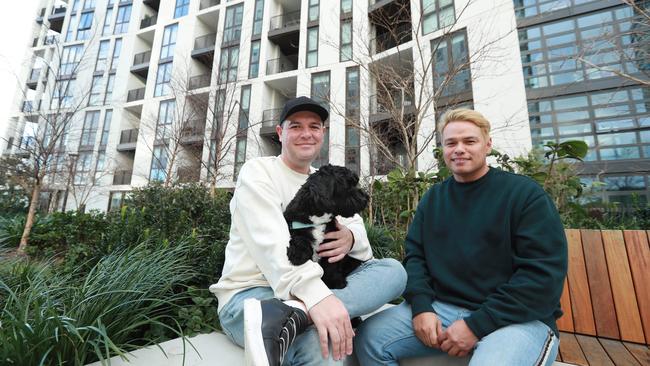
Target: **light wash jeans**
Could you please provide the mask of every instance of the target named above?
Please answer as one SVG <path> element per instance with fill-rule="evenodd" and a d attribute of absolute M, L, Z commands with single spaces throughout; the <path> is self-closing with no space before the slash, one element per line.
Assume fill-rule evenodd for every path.
<path fill-rule="evenodd" d="M 357 317 L 374 311 L 402 294 L 406 283 L 406 273 L 401 263 L 393 259 L 373 259 L 362 264 L 347 277 L 348 284 L 345 288 L 332 290 L 333 294 L 342 301 L 351 317 Z M 253 298 L 262 300 L 275 297 L 270 287 L 256 287 L 239 293 L 232 297 L 219 313 L 219 317 L 223 331 L 233 342 L 242 347 L 244 346 L 244 299 Z M 339 364 L 343 361 L 334 361 L 331 357 L 331 349 L 329 360 L 324 360 L 321 355 L 319 338 L 316 328 L 312 325 L 304 333 L 297 337 L 289 349 L 283 365 L 330 365 Z"/>
<path fill-rule="evenodd" d="M 431 356 L 444 354 L 443 351 L 425 346 L 415 335 L 412 326 L 412 316 L 411 307 L 406 301 L 399 305 L 380 312 L 365 320 L 357 330 L 354 340 L 354 347 L 360 366 L 389 365 L 398 365 L 398 360 L 406 358 Z M 470 366 L 498 366 L 509 365 L 524 366 L 551 365 L 555 360 L 558 350 L 559 340 L 548 326 L 538 320 L 526 323 L 510 325 L 499 329 L 487 335 L 479 341 L 471 355 Z M 441 302 L 435 301 L 433 307 L 445 329 L 455 321 L 470 316 L 470 311 L 460 307 Z"/>

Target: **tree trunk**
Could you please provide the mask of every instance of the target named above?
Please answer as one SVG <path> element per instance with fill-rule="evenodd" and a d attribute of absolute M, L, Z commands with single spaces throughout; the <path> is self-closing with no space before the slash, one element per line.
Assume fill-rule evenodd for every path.
<path fill-rule="evenodd" d="M 40 183 L 36 183 L 33 190 L 25 225 L 18 249 L 17 250 L 17 254 L 21 256 L 26 255 L 26 249 L 31 231 L 34 222 L 36 211 L 38 204 L 40 193 L 41 188 Z"/>

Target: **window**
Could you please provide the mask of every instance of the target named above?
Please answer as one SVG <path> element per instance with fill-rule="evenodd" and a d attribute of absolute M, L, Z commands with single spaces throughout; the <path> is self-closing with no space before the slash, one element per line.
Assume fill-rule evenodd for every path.
<path fill-rule="evenodd" d="M 99 125 L 100 111 L 92 111 L 90 112 L 86 112 L 80 143 L 80 147 L 92 147 L 94 146 L 98 128 Z"/>
<path fill-rule="evenodd" d="M 330 72 L 322 72 L 318 73 L 312 74 L 311 83 L 311 98 L 318 103 L 325 107 L 329 112 L 330 88 Z M 328 163 L 329 145 L 329 130 L 326 130 L 323 139 L 323 144 L 318 158 L 314 161 L 313 166 L 315 167 L 319 167 Z"/>
<path fill-rule="evenodd" d="M 153 151 L 153 155 L 151 168 L 150 175 L 150 181 L 165 181 L 167 174 L 166 170 L 167 168 L 168 159 L 167 152 L 164 146 L 156 146 Z"/>
<path fill-rule="evenodd" d="M 251 42 L 250 60 L 249 65 L 249 77 L 250 79 L 258 77 L 259 70 L 260 50 L 260 41 L 259 40 Z"/>
<path fill-rule="evenodd" d="M 422 22 L 422 33 L 425 35 L 439 29 L 453 24 L 455 20 L 454 8 L 454 4 L 453 0 L 422 0 L 423 17 Z"/>
<path fill-rule="evenodd" d="M 103 36 L 111 34 L 111 26 L 113 18 L 113 8 L 108 8 L 106 12 L 105 17 L 102 33 Z"/>
<path fill-rule="evenodd" d="M 172 124 L 174 120 L 175 108 L 175 100 L 170 100 L 160 102 L 159 109 L 156 131 L 155 143 L 165 143 L 167 139 L 171 138 L 171 132 Z"/>
<path fill-rule="evenodd" d="M 219 74 L 218 82 L 222 84 L 224 83 L 236 81 L 237 79 L 237 71 L 238 61 L 239 47 L 235 45 L 234 47 L 224 48 L 221 50 L 221 54 Z"/>
<path fill-rule="evenodd" d="M 116 191 L 114 192 L 110 192 L 109 197 L 109 205 L 107 209 L 109 211 L 119 210 L 123 206 L 125 197 L 127 192 L 120 191 Z"/>
<path fill-rule="evenodd" d="M 319 18 L 319 0 L 309 0 L 308 13 L 308 21 L 317 21 Z"/>
<path fill-rule="evenodd" d="M 91 11 L 92 12 L 81 13 L 81 17 L 79 19 L 79 25 L 77 28 L 77 41 L 87 40 L 90 36 L 90 29 L 93 25 L 93 20 L 95 17 L 95 13 Z"/>
<path fill-rule="evenodd" d="M 340 62 L 351 60 L 352 58 L 352 22 L 353 21 L 350 20 L 341 22 L 340 31 Z"/>
<path fill-rule="evenodd" d="M 106 146 L 107 144 L 110 130 L 110 126 L 112 121 L 113 110 L 109 109 L 105 111 L 104 120 L 100 142 L 100 146 Z"/>
<path fill-rule="evenodd" d="M 312 67 L 317 66 L 318 62 L 318 27 L 313 27 L 308 29 L 307 40 L 307 54 L 306 67 Z"/>
<path fill-rule="evenodd" d="M 187 15 L 189 10 L 189 0 L 176 0 L 176 2 L 174 14 L 174 18 L 178 18 Z"/>
<path fill-rule="evenodd" d="M 100 42 L 99 47 L 97 59 L 95 67 L 95 73 L 102 73 L 106 70 L 108 54 L 109 50 L 109 46 L 110 40 L 104 40 Z"/>
<path fill-rule="evenodd" d="M 73 3 L 71 12 L 74 13 L 78 10 L 81 2 L 81 0 L 74 0 Z"/>
<path fill-rule="evenodd" d="M 83 8 L 85 10 L 90 9 L 94 9 L 96 5 L 96 0 L 85 0 Z"/>
<path fill-rule="evenodd" d="M 249 114 L 250 104 L 251 88 L 250 84 L 245 86 L 242 85 L 240 103 L 241 107 L 239 113 L 239 121 L 236 146 L 234 173 L 234 179 L 236 180 L 241 166 L 246 162 L 247 131 L 249 124 Z"/>
<path fill-rule="evenodd" d="M 241 29 L 243 17 L 243 3 L 238 5 L 229 7 L 226 11 L 226 17 L 224 27 L 223 43 L 228 43 L 236 41 L 239 41 L 241 34 Z"/>
<path fill-rule="evenodd" d="M 255 5 L 253 25 L 253 31 L 252 35 L 257 36 L 261 35 L 262 31 L 263 22 L 264 4 L 264 0 L 255 0 Z"/>
<path fill-rule="evenodd" d="M 114 86 L 115 74 L 109 74 L 107 79 L 105 95 L 104 99 L 104 103 L 105 105 L 111 103 L 112 99 L 113 90 Z"/>
<path fill-rule="evenodd" d="M 74 14 L 70 16 L 68 24 L 68 28 L 65 37 L 65 42 L 72 41 L 73 39 L 74 30 L 77 23 L 77 16 Z"/>
<path fill-rule="evenodd" d="M 358 67 L 346 68 L 346 102 L 345 109 L 346 119 L 345 142 L 345 166 L 359 175 L 360 169 L 360 135 L 358 125 L 360 118 L 360 92 L 359 71 Z"/>
<path fill-rule="evenodd" d="M 172 62 L 169 62 L 158 65 L 158 70 L 154 92 L 154 97 L 162 96 L 169 94 L 170 90 L 170 84 L 172 73 Z"/>
<path fill-rule="evenodd" d="M 102 82 L 103 78 L 102 76 L 94 76 L 92 80 L 88 102 L 88 106 L 96 106 L 101 105 L 103 100 L 101 97 L 101 92 L 103 88 Z"/>
<path fill-rule="evenodd" d="M 117 17 L 115 27 L 114 34 L 120 34 L 128 32 L 128 28 L 131 15 L 131 11 L 132 7 L 131 5 L 126 5 L 118 7 Z"/>
<path fill-rule="evenodd" d="M 103 172 L 105 168 L 106 152 L 104 151 L 98 151 L 95 169 L 94 181 L 96 181 L 100 179 Z"/>
<path fill-rule="evenodd" d="M 60 80 L 56 81 L 54 88 L 50 106 L 50 109 L 67 108 L 72 106 L 74 91 L 75 79 L 68 80 Z"/>
<path fill-rule="evenodd" d="M 63 49 L 61 57 L 61 63 L 59 76 L 68 76 L 76 74 L 77 68 L 80 61 L 84 52 L 83 45 L 79 44 L 81 45 L 68 46 Z"/>
<path fill-rule="evenodd" d="M 114 45 L 112 58 L 111 61 L 111 65 L 110 70 L 113 71 L 117 70 L 119 58 L 121 53 L 122 38 L 117 38 Z"/>
<path fill-rule="evenodd" d="M 174 24 L 167 26 L 164 30 L 162 44 L 161 48 L 160 59 L 165 59 L 169 57 L 173 57 L 175 45 L 176 44 L 178 24 Z"/>
<path fill-rule="evenodd" d="M 74 178 L 74 185 L 83 185 L 88 183 L 89 174 L 91 170 L 93 159 L 92 160 L 93 154 L 92 152 L 80 152 L 77 158 L 76 163 Z"/>
<path fill-rule="evenodd" d="M 346 14 L 352 12 L 352 0 L 341 0 L 340 7 L 341 14 Z"/>
<path fill-rule="evenodd" d="M 574 6 L 596 1 L 598 0 L 524 0 L 514 0 L 515 11 L 517 18 L 523 18 L 535 16 L 542 14 L 559 10 Z"/>
<path fill-rule="evenodd" d="M 442 87 L 442 91 L 439 95 L 445 97 L 456 95 L 469 93 L 471 99 L 471 83 L 468 51 L 467 46 L 466 35 L 464 31 L 460 31 L 436 40 L 431 40 L 431 47 L 434 52 L 434 67 L 433 78 L 435 91 Z"/>

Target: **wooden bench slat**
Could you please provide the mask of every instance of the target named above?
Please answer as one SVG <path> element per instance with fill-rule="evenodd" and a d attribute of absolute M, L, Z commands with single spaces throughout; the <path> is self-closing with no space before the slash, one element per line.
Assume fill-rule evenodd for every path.
<path fill-rule="evenodd" d="M 614 363 L 615 365 L 628 366 L 641 366 L 632 354 L 628 350 L 623 344 L 622 342 L 608 339 L 600 338 L 599 341 Z"/>
<path fill-rule="evenodd" d="M 567 229 L 566 232 L 568 244 L 568 278 L 570 301 L 574 326 L 574 331 L 585 334 L 596 335 L 596 330 L 593 315 L 589 285 L 582 244 L 580 231 L 576 229 Z"/>
<path fill-rule="evenodd" d="M 597 335 L 610 338 L 620 339 L 620 337 L 613 298 L 612 295 L 606 259 L 601 236 L 601 230 L 581 230 L 583 241 L 583 247 L 593 310 L 593 314 L 596 324 Z"/>
<path fill-rule="evenodd" d="M 562 362 L 578 365 L 585 366 L 589 366 L 589 365 L 574 334 L 570 333 L 560 332 L 560 346 L 558 354 L 561 355 Z"/>
<path fill-rule="evenodd" d="M 622 342 L 625 346 L 641 365 L 650 365 L 650 349 L 648 346 L 630 343 L 628 342 Z"/>
<path fill-rule="evenodd" d="M 646 232 L 641 230 L 633 230 L 628 231 L 624 231 L 624 235 L 628 257 L 632 274 L 636 296 L 641 317 L 642 324 L 645 335 L 645 343 L 650 345 L 650 249 Z"/>
<path fill-rule="evenodd" d="M 618 321 L 621 339 L 624 340 L 639 343 L 644 343 L 645 339 L 641 323 L 638 304 L 634 295 L 635 291 L 629 264 L 622 231 L 618 230 L 603 230 L 602 234 L 612 292 L 614 298 L 616 313 Z"/>
<path fill-rule="evenodd" d="M 602 346 L 595 337 L 584 336 L 577 334 L 576 338 L 587 360 L 590 365 L 615 366 Z"/>
<path fill-rule="evenodd" d="M 570 291 L 568 283 L 568 279 L 565 279 L 563 293 L 560 301 L 563 314 L 557 321 L 557 325 L 559 330 L 570 332 L 574 332 L 574 327 L 570 296 Z"/>

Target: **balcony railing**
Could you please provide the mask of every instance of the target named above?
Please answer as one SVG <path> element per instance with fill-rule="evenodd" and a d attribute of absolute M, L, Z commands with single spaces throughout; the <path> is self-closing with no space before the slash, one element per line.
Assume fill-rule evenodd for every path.
<path fill-rule="evenodd" d="M 66 7 L 64 6 L 60 6 L 58 7 L 53 9 L 51 15 L 57 15 L 63 13 L 64 15 L 66 11 Z"/>
<path fill-rule="evenodd" d="M 151 56 L 151 51 L 147 51 L 136 54 L 134 57 L 133 64 L 133 66 L 147 64 L 149 63 Z"/>
<path fill-rule="evenodd" d="M 135 101 L 144 99 L 145 90 L 144 86 L 143 88 L 133 89 L 134 90 L 129 90 L 127 96 L 127 102 Z"/>
<path fill-rule="evenodd" d="M 264 110 L 262 116 L 262 126 L 265 127 L 273 127 L 278 124 L 282 110 L 284 108 L 276 108 L 272 109 Z"/>
<path fill-rule="evenodd" d="M 29 76 L 28 82 L 37 82 L 41 72 L 41 68 L 35 68 L 37 69 L 32 69 Z"/>
<path fill-rule="evenodd" d="M 113 185 L 126 185 L 131 184 L 132 174 L 133 170 L 120 170 L 114 172 L 113 183 Z"/>
<path fill-rule="evenodd" d="M 201 0 L 200 5 L 200 9 L 198 10 L 202 10 L 211 7 L 216 6 L 220 4 L 220 0 Z"/>
<path fill-rule="evenodd" d="M 143 29 L 151 26 L 156 24 L 157 22 L 157 15 L 149 16 L 147 15 L 141 20 L 140 25 L 140 29 Z"/>
<path fill-rule="evenodd" d="M 136 128 L 137 129 L 133 129 L 125 130 L 121 131 L 120 140 L 119 144 L 135 143 L 137 142 L 138 136 L 138 131 L 140 131 Z"/>
<path fill-rule="evenodd" d="M 282 14 L 275 16 L 270 19 L 270 31 L 281 29 L 300 24 L 300 11 L 291 12 Z"/>
<path fill-rule="evenodd" d="M 179 167 L 177 170 L 177 175 L 179 182 L 184 183 L 194 182 L 198 182 L 200 178 L 200 165 L 195 167 Z"/>
<path fill-rule="evenodd" d="M 50 35 L 45 38 L 44 43 L 46 45 L 51 45 L 56 44 L 58 40 L 58 36 L 56 35 Z"/>
<path fill-rule="evenodd" d="M 409 41 L 412 39 L 412 28 L 410 24 L 403 24 L 380 35 L 371 40 L 370 44 L 371 46 L 371 53 L 376 54 L 387 50 Z"/>
<path fill-rule="evenodd" d="M 23 101 L 21 109 L 22 112 L 27 113 L 38 111 L 40 108 L 41 101 L 37 101 Z"/>
<path fill-rule="evenodd" d="M 181 131 L 181 137 L 203 136 L 205 129 L 205 120 L 201 119 L 195 120 L 190 120 L 186 122 Z"/>
<path fill-rule="evenodd" d="M 267 60 L 266 69 L 266 75 L 270 75 L 274 74 L 293 70 L 297 70 L 297 55 L 292 57 L 282 56 L 279 58 Z"/>
<path fill-rule="evenodd" d="M 370 114 L 377 114 L 384 113 L 399 112 L 402 108 L 402 94 L 398 91 L 394 91 L 390 96 L 386 95 L 371 95 L 369 100 L 370 106 Z M 403 104 L 404 108 L 413 107 L 413 102 L 412 95 L 404 92 L 404 102 Z"/>
<path fill-rule="evenodd" d="M 192 90 L 209 86 L 211 81 L 211 75 L 209 74 L 203 74 L 205 75 L 201 75 L 190 77 L 188 84 L 188 90 Z"/>
<path fill-rule="evenodd" d="M 36 47 L 38 45 L 39 37 L 37 37 L 33 39 L 32 47 Z"/>
<path fill-rule="evenodd" d="M 213 33 L 196 38 L 194 44 L 194 50 L 206 49 L 210 48 L 214 48 L 216 41 L 216 35 L 217 34 Z"/>

